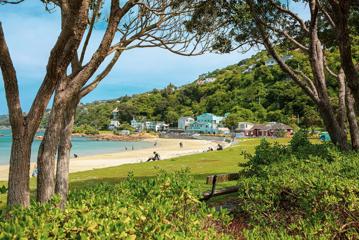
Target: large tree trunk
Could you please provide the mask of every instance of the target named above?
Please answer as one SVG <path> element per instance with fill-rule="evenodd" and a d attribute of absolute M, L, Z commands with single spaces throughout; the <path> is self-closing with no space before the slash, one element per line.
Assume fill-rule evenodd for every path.
<path fill-rule="evenodd" d="M 69 178 L 69 166 L 71 147 L 72 147 L 71 140 L 71 136 L 73 128 L 76 108 L 78 104 L 78 100 L 74 103 L 68 105 L 64 116 L 63 129 L 63 133 L 61 134 L 60 141 L 58 148 L 58 153 L 56 174 L 56 178 L 55 193 L 60 195 L 61 199 L 60 207 L 63 209 L 67 201 L 68 194 Z"/>
<path fill-rule="evenodd" d="M 355 109 L 354 104 L 354 99 L 349 88 L 347 88 L 346 91 L 346 96 L 347 112 L 347 116 L 349 124 L 350 130 L 351 139 L 352 149 L 356 151 L 358 151 L 359 149 L 359 132 L 358 121 L 357 121 Z"/>
<path fill-rule="evenodd" d="M 63 115 L 65 111 L 65 102 L 61 93 L 61 89 L 57 89 L 55 96 L 53 107 L 51 111 L 47 127 L 41 144 L 39 148 L 38 156 L 37 161 L 38 170 L 37 187 L 37 201 L 43 203 L 49 201 L 53 197 L 55 190 L 55 176 L 56 154 L 60 138 L 60 134 L 64 134 L 62 132 Z"/>
<path fill-rule="evenodd" d="M 338 146 L 342 150 L 349 150 L 346 133 L 344 128 L 341 128 L 340 124 L 336 118 L 334 112 L 333 107 L 330 101 L 326 81 L 324 60 L 323 47 L 320 40 L 318 36 L 318 17 L 319 7 L 316 1 L 312 0 L 309 3 L 311 13 L 310 30 L 310 38 L 309 57 L 311 65 L 314 80 L 314 84 L 317 90 L 319 97 L 318 107 L 324 122 L 326 128 L 331 138 L 333 143 Z"/>
<path fill-rule="evenodd" d="M 359 75 L 357 70 L 355 67 L 352 56 L 352 52 L 350 36 L 350 32 L 348 20 L 349 20 L 350 10 L 351 4 L 355 4 L 351 1 L 347 0 L 346 1 L 329 1 L 332 7 L 332 11 L 334 14 L 334 19 L 337 36 L 338 44 L 339 45 L 340 57 L 343 69 L 344 70 L 349 88 L 350 88 L 356 103 L 357 107 L 359 107 Z"/>
<path fill-rule="evenodd" d="M 30 202 L 29 177 L 32 139 L 28 139 L 25 135 L 18 135 L 13 135 L 13 140 L 11 149 L 10 164 L 9 176 L 8 183 L 9 183 L 8 190 L 9 188 L 7 199 L 9 206 L 21 205 L 19 206 L 27 207 Z"/>
<path fill-rule="evenodd" d="M 341 128 L 336 118 L 331 106 L 324 102 L 321 102 L 318 106 L 319 111 L 324 123 L 325 127 L 329 134 L 333 143 L 334 144 L 344 151 L 349 150 L 345 128 Z"/>
<path fill-rule="evenodd" d="M 10 163 L 8 205 L 11 206 L 16 205 L 29 206 L 29 171 L 32 141 L 38 127 L 39 127 L 42 117 L 58 81 L 65 72 L 79 45 L 86 28 L 89 1 L 80 0 L 72 1 L 60 3 L 62 15 L 66 11 L 66 17 L 62 19 L 62 30 L 52 50 L 48 61 L 46 74 L 44 79 L 27 116 L 25 118 L 21 109 L 16 72 L 11 59 L 0 22 L 0 63 L 8 104 L 10 120 L 13 136 L 13 142 Z"/>

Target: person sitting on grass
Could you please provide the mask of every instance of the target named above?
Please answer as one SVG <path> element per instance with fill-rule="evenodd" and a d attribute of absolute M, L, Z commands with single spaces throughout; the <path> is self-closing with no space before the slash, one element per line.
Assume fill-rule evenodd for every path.
<path fill-rule="evenodd" d="M 160 160 L 160 157 L 158 153 L 157 152 L 153 152 L 154 156 L 149 158 L 147 161 L 148 162 L 153 161 Z"/>
<path fill-rule="evenodd" d="M 219 143 L 217 149 L 218 151 L 223 150 L 223 146 L 220 144 Z"/>

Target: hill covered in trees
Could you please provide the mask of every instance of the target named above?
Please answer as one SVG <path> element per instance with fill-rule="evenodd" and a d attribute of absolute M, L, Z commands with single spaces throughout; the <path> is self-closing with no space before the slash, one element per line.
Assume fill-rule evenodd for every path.
<path fill-rule="evenodd" d="M 192 83 L 179 87 L 170 84 L 165 88 L 160 90 L 156 89 L 142 94 L 121 97 L 114 100 L 97 102 L 83 105 L 77 110 L 76 126 L 87 124 L 99 129 L 107 129 L 112 110 L 117 107 L 119 111 L 119 121 L 123 123 L 131 120 L 133 116 L 141 119 L 166 121 L 175 127 L 179 116 L 194 116 L 206 112 L 222 115 L 229 112 L 231 121 L 246 121 L 263 122 L 276 121 L 303 127 L 321 126 L 321 120 L 315 107 L 311 101 L 293 81 L 281 71 L 278 65 L 263 52 L 261 52 L 250 58 L 233 65 L 202 75 Z M 299 53 L 292 51 L 286 61 L 296 64 L 301 61 Z M 335 88 L 335 81 L 328 86 Z"/>

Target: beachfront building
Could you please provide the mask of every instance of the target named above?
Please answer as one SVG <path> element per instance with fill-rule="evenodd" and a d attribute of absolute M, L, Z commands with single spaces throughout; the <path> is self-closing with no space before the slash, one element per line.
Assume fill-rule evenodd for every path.
<path fill-rule="evenodd" d="M 178 129 L 180 129 L 185 130 L 189 128 L 191 124 L 195 121 L 194 118 L 190 117 L 182 117 L 178 119 Z"/>
<path fill-rule="evenodd" d="M 164 123 L 166 122 L 148 121 L 143 122 L 137 121 L 134 117 L 132 121 L 131 119 L 131 127 L 132 127 L 137 131 L 141 132 L 146 130 L 158 132 L 161 131 L 167 131 L 169 128 L 169 124 Z"/>
<path fill-rule="evenodd" d="M 110 123 L 108 128 L 109 130 L 113 130 L 117 129 L 120 125 L 120 122 L 118 121 L 119 117 L 119 112 L 118 108 L 115 108 L 112 112 L 111 114 L 111 118 Z"/>
<path fill-rule="evenodd" d="M 271 123 L 263 124 L 256 124 L 251 128 L 249 132 L 249 136 L 258 137 L 275 136 L 280 137 L 278 136 L 288 137 L 292 135 L 293 133 L 293 128 L 285 124 L 281 123 L 273 122 L 269 122 Z"/>
<path fill-rule="evenodd" d="M 186 131 L 190 132 L 201 133 L 211 134 L 215 134 L 219 133 L 218 127 L 222 127 L 221 122 L 223 121 L 224 117 L 220 116 L 217 116 L 211 113 L 204 113 L 204 114 L 197 116 L 196 121 L 192 122 Z"/>
<path fill-rule="evenodd" d="M 135 129 L 137 131 L 143 131 L 145 128 L 145 124 L 142 122 L 137 121 L 134 117 L 131 121 L 131 127 Z"/>
<path fill-rule="evenodd" d="M 225 134 L 226 135 L 231 133 L 230 129 L 226 127 L 218 127 L 218 133 L 221 134 Z"/>
<path fill-rule="evenodd" d="M 155 132 L 162 131 L 167 131 L 169 128 L 169 124 L 167 124 L 164 122 L 148 121 L 147 122 L 146 120 L 145 125 L 146 130 L 155 131 Z"/>
<path fill-rule="evenodd" d="M 250 136 L 251 129 L 253 128 L 255 124 L 254 123 L 246 122 L 240 122 L 239 121 L 238 126 L 235 130 L 236 134 L 237 132 L 239 136 L 245 137 Z"/>

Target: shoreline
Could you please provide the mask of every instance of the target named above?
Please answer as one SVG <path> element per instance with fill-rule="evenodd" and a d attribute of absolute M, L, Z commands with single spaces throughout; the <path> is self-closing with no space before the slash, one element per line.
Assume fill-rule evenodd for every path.
<path fill-rule="evenodd" d="M 158 152 L 162 160 L 170 159 L 176 157 L 194 154 L 201 153 L 211 147 L 215 149 L 219 142 L 217 141 L 182 139 L 149 138 L 141 140 L 150 142 L 157 145 L 148 148 L 133 150 L 123 151 L 111 153 L 92 155 L 75 158 L 71 158 L 70 163 L 70 173 L 110 167 L 119 166 L 124 164 L 145 162 L 148 158 L 153 156 L 154 151 Z M 0 165 L 0 181 L 8 181 L 8 175 L 9 165 Z M 34 168 L 35 164 L 31 162 L 30 176 Z M 183 148 L 180 148 L 179 143 L 183 142 Z M 226 147 L 228 144 L 221 142 L 222 145 Z"/>

